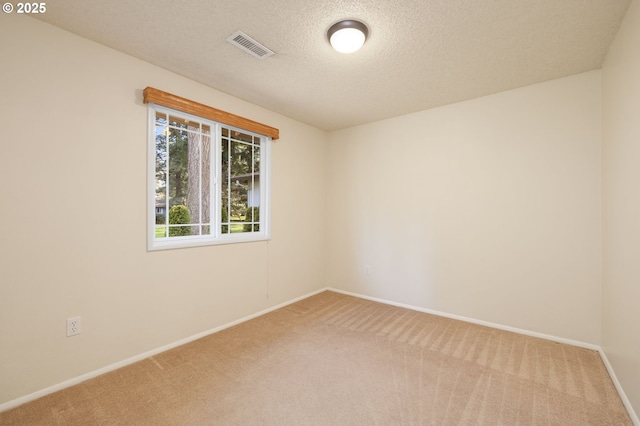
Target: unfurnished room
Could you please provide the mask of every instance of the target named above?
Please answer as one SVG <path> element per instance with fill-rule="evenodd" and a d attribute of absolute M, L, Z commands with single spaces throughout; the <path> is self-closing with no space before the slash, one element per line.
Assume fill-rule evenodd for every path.
<path fill-rule="evenodd" d="M 640 0 L 438 0 L 376 1 L 244 0 L 104 1 L 55 0 L 35 3 L 3 2 L 0 17 L 0 221 L 0 425 L 640 425 L 640 12 Z"/>

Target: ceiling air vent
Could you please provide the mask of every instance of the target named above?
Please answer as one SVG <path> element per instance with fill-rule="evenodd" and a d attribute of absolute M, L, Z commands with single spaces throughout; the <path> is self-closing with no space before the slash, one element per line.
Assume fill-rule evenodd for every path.
<path fill-rule="evenodd" d="M 241 31 L 237 31 L 227 38 L 227 41 L 232 44 L 255 57 L 259 59 L 263 59 L 273 55 L 276 53 L 266 47 L 262 45 Z"/>

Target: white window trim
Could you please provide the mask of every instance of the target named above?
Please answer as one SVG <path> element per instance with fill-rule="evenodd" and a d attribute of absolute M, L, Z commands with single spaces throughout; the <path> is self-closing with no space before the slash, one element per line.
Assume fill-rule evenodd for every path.
<path fill-rule="evenodd" d="M 221 173 L 221 127 L 248 133 L 255 134 L 257 133 L 220 123 L 177 110 L 152 103 L 148 103 L 148 138 L 147 146 L 148 154 L 147 173 L 148 177 L 147 186 L 147 250 L 152 251 L 216 245 L 266 241 L 271 240 L 271 149 L 272 137 L 261 135 L 260 204 L 260 232 L 222 234 L 220 228 Z M 192 119 L 196 121 L 210 124 L 215 133 L 212 138 L 215 144 L 215 173 L 211 173 L 212 182 L 210 187 L 214 189 L 211 194 L 211 227 L 214 231 L 211 235 L 175 237 L 160 239 L 155 238 L 155 181 L 156 153 L 155 140 L 156 112 L 168 113 Z"/>

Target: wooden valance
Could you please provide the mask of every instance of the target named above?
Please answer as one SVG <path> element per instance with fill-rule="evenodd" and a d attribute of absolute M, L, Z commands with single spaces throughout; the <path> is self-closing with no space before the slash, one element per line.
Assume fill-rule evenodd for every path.
<path fill-rule="evenodd" d="M 240 116 L 230 113 L 184 98 L 150 87 L 146 87 L 143 92 L 144 96 L 144 103 L 152 103 L 184 112 L 249 131 L 262 135 L 270 137 L 274 140 L 279 139 L 279 129 L 268 126 Z"/>

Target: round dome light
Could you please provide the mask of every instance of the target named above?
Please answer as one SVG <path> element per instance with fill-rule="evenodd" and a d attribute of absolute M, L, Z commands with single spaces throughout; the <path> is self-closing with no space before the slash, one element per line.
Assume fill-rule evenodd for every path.
<path fill-rule="evenodd" d="M 344 20 L 332 25 L 327 32 L 328 39 L 333 48 L 339 52 L 344 53 L 351 53 L 360 49 L 366 40 L 368 33 L 368 29 L 365 24 L 354 20 Z"/>

